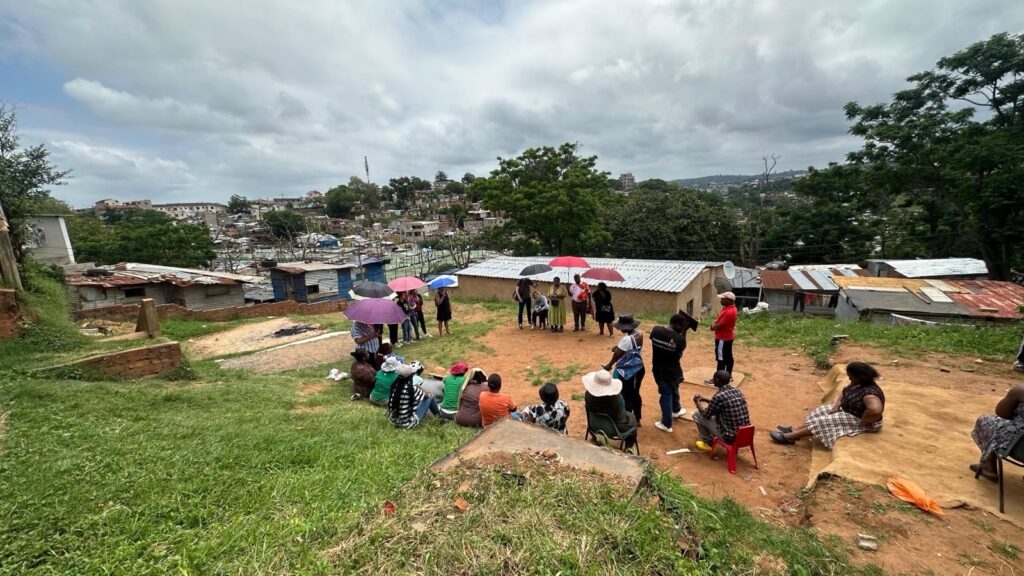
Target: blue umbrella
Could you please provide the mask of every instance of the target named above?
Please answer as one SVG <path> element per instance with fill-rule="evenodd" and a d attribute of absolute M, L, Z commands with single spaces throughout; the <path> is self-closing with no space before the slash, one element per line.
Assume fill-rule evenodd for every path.
<path fill-rule="evenodd" d="M 429 283 L 428 286 L 431 289 L 435 289 L 443 287 L 453 286 L 457 286 L 459 280 L 455 277 L 450 275 L 441 275 L 436 278 Z"/>

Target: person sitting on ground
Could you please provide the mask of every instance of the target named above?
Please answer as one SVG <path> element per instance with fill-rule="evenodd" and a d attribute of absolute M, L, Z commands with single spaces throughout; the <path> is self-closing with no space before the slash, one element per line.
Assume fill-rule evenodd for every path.
<path fill-rule="evenodd" d="M 357 400 L 369 396 L 374 388 L 376 376 L 376 370 L 369 361 L 369 353 L 365 350 L 360 349 L 350 353 L 354 359 L 350 372 L 351 373 L 353 393 L 350 400 Z"/>
<path fill-rule="evenodd" d="M 547 327 L 548 321 L 549 302 L 547 297 L 539 292 L 536 289 L 533 293 L 534 304 L 533 315 L 534 326 L 542 330 Z"/>
<path fill-rule="evenodd" d="M 747 401 L 740 390 L 730 385 L 731 375 L 725 370 L 715 371 L 712 379 L 717 390 L 710 400 L 697 393 L 693 398 L 698 411 L 692 415 L 700 438 L 696 443 L 697 448 L 704 451 L 711 451 L 714 438 L 718 438 L 730 445 L 735 440 L 736 432 L 740 427 L 750 425 L 750 421 Z"/>
<path fill-rule="evenodd" d="M 838 439 L 844 436 L 854 436 L 868 432 L 878 432 L 882 428 L 885 396 L 877 381 L 879 374 L 873 367 L 863 362 L 850 362 L 845 370 L 851 382 L 841 392 L 834 405 L 819 406 L 806 417 L 804 426 L 794 428 L 787 426 L 778 426 L 778 431 L 771 431 L 770 436 L 773 441 L 780 444 L 794 444 L 797 440 L 813 435 L 830 451 Z"/>
<path fill-rule="evenodd" d="M 459 408 L 459 400 L 466 378 L 466 374 L 469 368 L 466 362 L 460 361 L 452 365 L 449 370 L 449 374 L 443 378 L 444 390 L 440 407 L 441 413 L 441 417 L 447 419 L 453 419 L 457 413 Z"/>
<path fill-rule="evenodd" d="M 435 397 L 425 392 L 420 386 L 422 379 L 420 375 L 424 369 L 417 361 L 410 365 L 402 365 L 397 372 L 398 376 L 391 390 L 388 403 L 389 421 L 396 427 L 406 429 L 414 428 L 427 417 L 428 412 L 437 416 L 440 411 Z"/>
<path fill-rule="evenodd" d="M 607 430 L 595 425 L 594 414 L 602 414 L 607 416 L 614 422 L 617 429 L 623 432 L 636 428 L 636 419 L 633 413 L 626 411 L 622 391 L 623 384 L 621 380 L 613 379 L 610 371 L 602 370 L 586 374 L 582 379 L 585 390 L 585 408 L 588 418 L 588 424 L 593 430 L 603 432 L 609 439 L 616 435 L 615 430 Z M 635 441 L 635 434 L 627 446 L 632 446 Z"/>
<path fill-rule="evenodd" d="M 566 426 L 570 411 L 568 404 L 559 398 L 559 391 L 556 384 L 549 382 L 540 387 L 539 394 L 542 404 L 530 405 L 522 410 L 523 421 L 534 423 L 566 434 Z"/>
<path fill-rule="evenodd" d="M 490 375 L 487 379 L 488 390 L 480 393 L 479 400 L 479 407 L 481 415 L 481 422 L 484 427 L 490 426 L 499 420 L 510 417 L 516 420 L 523 420 L 517 409 L 516 404 L 510 395 L 500 393 L 502 382 L 501 376 L 495 373 Z"/>
<path fill-rule="evenodd" d="M 459 406 L 455 418 L 457 425 L 468 427 L 482 427 L 479 403 L 480 394 L 485 390 L 487 378 L 482 369 L 474 367 L 470 372 L 459 398 Z"/>
<path fill-rule="evenodd" d="M 394 383 L 398 377 L 398 370 L 404 364 L 394 356 L 389 356 L 384 361 L 380 370 L 376 373 L 374 386 L 369 396 L 369 401 L 377 405 L 383 406 L 387 405 L 391 392 Z"/>
<path fill-rule="evenodd" d="M 1007 456 L 1017 443 L 1024 439 L 1024 384 L 1019 384 L 1009 390 L 1004 398 L 997 403 L 994 414 L 979 416 L 972 431 L 972 437 L 981 451 L 980 463 L 971 465 L 970 469 L 976 473 L 980 470 L 981 476 L 993 481 L 998 481 L 996 464 L 998 459 Z"/>

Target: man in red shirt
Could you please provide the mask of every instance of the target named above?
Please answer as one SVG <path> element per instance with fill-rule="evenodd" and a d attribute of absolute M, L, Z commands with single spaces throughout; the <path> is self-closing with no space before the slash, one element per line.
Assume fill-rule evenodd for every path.
<path fill-rule="evenodd" d="M 737 308 L 735 304 L 735 296 L 733 292 L 727 292 L 718 295 L 722 308 L 715 322 L 711 324 L 711 329 L 714 333 L 715 341 L 716 371 L 723 370 L 732 375 L 734 362 L 732 349 L 735 336 L 735 326 L 737 319 Z M 711 378 L 704 382 L 710 385 L 715 384 Z"/>

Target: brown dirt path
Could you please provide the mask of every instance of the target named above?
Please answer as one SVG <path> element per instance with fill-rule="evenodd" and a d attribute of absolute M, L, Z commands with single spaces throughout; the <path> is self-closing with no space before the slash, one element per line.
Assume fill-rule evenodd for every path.
<path fill-rule="evenodd" d="M 190 357 L 200 359 L 265 349 L 317 336 L 327 332 L 320 329 L 313 330 L 290 336 L 273 337 L 274 331 L 305 323 L 286 317 L 282 317 L 255 323 L 245 324 L 229 330 L 212 334 L 188 341 L 184 347 Z"/>
<path fill-rule="evenodd" d="M 879 536 L 879 552 L 863 552 L 851 547 L 856 561 L 876 563 L 890 573 L 925 574 L 980 574 L 1011 574 L 1022 569 L 1021 561 L 993 551 L 1006 542 L 1024 548 L 1024 531 L 979 509 L 951 509 L 942 520 L 900 506 L 894 498 L 875 487 L 837 479 L 824 481 L 808 495 L 804 491 L 810 464 L 810 446 L 784 447 L 771 443 L 767 433 L 780 423 L 799 423 L 820 401 L 821 393 L 816 383 L 826 374 L 814 368 L 810 359 L 794 350 L 749 347 L 736 344 L 736 370 L 746 375 L 741 387 L 750 405 L 752 421 L 757 428 L 756 445 L 760 469 L 754 470 L 749 452 L 740 456 L 738 475 L 729 475 L 724 459 L 714 460 L 700 452 L 667 456 L 666 450 L 692 446 L 697 436 L 692 422 L 678 421 L 669 435 L 652 426 L 659 413 L 657 388 L 649 372 L 641 386 L 644 405 L 639 438 L 642 453 L 657 467 L 677 475 L 697 493 L 710 498 L 731 497 L 767 521 L 790 525 L 805 525 L 825 534 L 836 534 L 849 544 L 858 531 Z M 468 357 L 469 364 L 503 375 L 504 391 L 512 395 L 520 407 L 537 402 L 537 389 L 530 381 L 530 368 L 542 363 L 558 374 L 574 364 L 581 368 L 560 386 L 561 397 L 571 405 L 570 435 L 582 438 L 586 421 L 583 405 L 581 376 L 608 361 L 615 339 L 598 336 L 593 326 L 585 333 L 553 333 L 517 329 L 510 314 L 507 323 L 495 312 L 496 327 L 481 341 L 495 353 Z M 834 354 L 834 362 L 861 360 L 877 364 L 884 377 L 927 386 L 957 387 L 967 394 L 990 394 L 996 400 L 1014 380 L 1006 366 L 935 354 L 909 359 L 872 346 L 844 345 Z M 688 382 L 699 382 L 710 375 L 714 367 L 711 336 L 704 326 L 695 334 L 690 332 L 683 364 Z M 699 392 L 708 397 L 710 389 L 686 383 L 681 390 L 683 406 L 692 411 L 692 395 Z M 645 346 L 645 360 L 650 367 L 650 346 Z M 646 323 L 640 327 L 647 334 L 653 326 Z"/>

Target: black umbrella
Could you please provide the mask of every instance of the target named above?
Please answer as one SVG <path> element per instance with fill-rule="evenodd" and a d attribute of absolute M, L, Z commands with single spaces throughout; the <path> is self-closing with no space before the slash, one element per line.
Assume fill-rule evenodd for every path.
<path fill-rule="evenodd" d="M 526 267 L 520 272 L 520 276 L 530 276 L 552 271 L 552 267 L 546 264 L 535 264 Z"/>
<path fill-rule="evenodd" d="M 364 281 L 355 285 L 352 292 L 357 295 L 366 298 L 387 298 L 393 295 L 394 291 L 387 285 L 380 282 Z"/>

